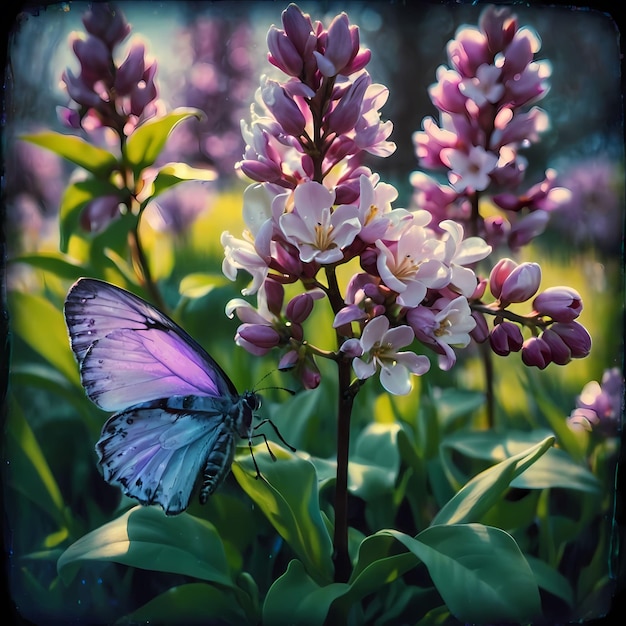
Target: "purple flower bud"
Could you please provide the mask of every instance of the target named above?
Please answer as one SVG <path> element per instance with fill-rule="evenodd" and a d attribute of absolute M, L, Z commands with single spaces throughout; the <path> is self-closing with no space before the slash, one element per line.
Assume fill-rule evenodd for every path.
<path fill-rule="evenodd" d="M 107 195 L 96 198 L 86 205 L 80 217 L 81 226 L 88 232 L 98 232 L 104 229 L 109 223 L 120 215 L 119 209 L 120 199 L 115 195 Z"/>
<path fill-rule="evenodd" d="M 568 287 L 560 286 L 546 289 L 537 296 L 533 302 L 533 307 L 535 311 L 542 315 L 547 315 L 557 322 L 569 323 L 578 317 L 582 311 L 583 305 L 581 297 L 576 290 Z"/>
<path fill-rule="evenodd" d="M 118 10 L 111 7 L 106 3 L 94 3 L 91 4 L 91 8 L 83 14 L 82 20 L 86 30 L 91 34 L 100 39 L 111 48 L 124 40 L 130 31 L 130 26 L 126 21 L 123 14 Z"/>
<path fill-rule="evenodd" d="M 237 336 L 242 338 L 248 343 L 265 350 L 268 350 L 280 344 L 280 335 L 275 329 L 268 325 L 254 324 L 243 324 L 238 327 Z"/>
<path fill-rule="evenodd" d="M 111 52 L 103 42 L 95 37 L 91 36 L 86 39 L 79 38 L 74 38 L 72 44 L 73 49 L 76 56 L 80 62 L 83 77 L 88 78 L 91 84 L 97 80 L 103 78 L 109 78 L 112 64 Z"/>
<path fill-rule="evenodd" d="M 521 353 L 522 360 L 526 366 L 535 366 L 542 370 L 551 362 L 552 354 L 549 346 L 544 340 L 539 337 L 531 337 L 524 342 Z"/>
<path fill-rule="evenodd" d="M 346 324 L 359 320 L 365 320 L 368 316 L 366 312 L 358 306 L 353 304 L 343 307 L 337 314 L 333 322 L 333 328 L 338 328 Z"/>
<path fill-rule="evenodd" d="M 65 126 L 73 129 L 77 129 L 81 128 L 81 116 L 79 111 L 66 107 L 56 106 L 57 117 L 61 123 Z"/>
<path fill-rule="evenodd" d="M 280 271 L 290 276 L 299 277 L 302 273 L 303 269 L 303 265 L 300 259 L 298 250 L 294 246 L 287 244 L 281 244 L 277 242 L 273 255 L 277 265 Z"/>
<path fill-rule="evenodd" d="M 371 81 L 369 74 L 361 74 L 356 80 L 344 93 L 336 106 L 327 117 L 326 121 L 330 130 L 334 131 L 337 135 L 341 135 L 354 129 L 360 116 L 365 93 Z"/>
<path fill-rule="evenodd" d="M 536 210 L 524 217 L 513 225 L 509 235 L 509 244 L 511 248 L 516 249 L 527 244 L 540 234 L 544 232 L 550 217 L 548 211 Z"/>
<path fill-rule="evenodd" d="M 502 286 L 506 279 L 518 265 L 515 261 L 509 258 L 501 258 L 496 264 L 491 271 L 489 279 L 489 287 L 492 294 L 495 298 L 500 298 Z"/>
<path fill-rule="evenodd" d="M 286 308 L 286 316 L 291 322 L 300 324 L 308 318 L 313 309 L 314 300 L 309 293 L 301 293 L 290 300 Z"/>
<path fill-rule="evenodd" d="M 62 79 L 66 86 L 67 91 L 71 99 L 80 105 L 90 108 L 98 108 L 103 102 L 99 96 L 87 85 L 81 76 L 75 77 L 71 70 L 67 69 L 62 75 Z"/>
<path fill-rule="evenodd" d="M 135 87 L 130 94 L 131 109 L 131 113 L 139 117 L 150 102 L 157 98 L 157 91 L 154 79 L 157 67 L 156 62 L 153 62 L 149 67 L 145 69 L 142 79 Z"/>
<path fill-rule="evenodd" d="M 479 20 L 479 26 L 487 38 L 489 50 L 494 56 L 505 49 L 512 40 L 518 27 L 516 18 L 510 14 L 510 10 L 506 7 L 496 7 L 490 4 L 482 13 Z"/>
<path fill-rule="evenodd" d="M 144 59 L 145 49 L 143 43 L 138 42 L 132 46 L 127 57 L 117 70 L 114 83 L 117 94 L 122 96 L 129 94 L 142 78 L 145 70 L 145 63 Z"/>
<path fill-rule="evenodd" d="M 334 18 L 328 28 L 326 46 L 323 54 L 317 51 L 312 52 L 316 58 L 319 70 L 325 77 L 331 77 L 341 73 L 344 68 L 349 64 L 358 51 L 358 38 L 356 44 L 356 49 L 353 48 L 354 41 L 350 31 L 349 22 L 347 14 L 342 13 Z"/>
<path fill-rule="evenodd" d="M 294 44 L 288 37 L 285 32 L 272 26 L 269 30 L 267 36 L 267 44 L 269 51 L 268 60 L 274 65 L 290 76 L 296 77 L 300 77 L 303 69 L 303 61 Z"/>
<path fill-rule="evenodd" d="M 489 336 L 490 344 L 493 352 L 501 356 L 505 356 L 512 352 L 516 352 L 520 350 L 524 342 L 522 334 L 520 329 L 517 325 L 507 321 L 503 321 L 495 326 Z"/>
<path fill-rule="evenodd" d="M 538 290 L 541 280 L 541 269 L 539 265 L 535 263 L 526 262 L 516 266 L 503 282 L 499 299 L 502 305 L 505 306 L 511 303 L 517 303 L 524 302 L 531 298 Z"/>
<path fill-rule="evenodd" d="M 562 323 L 558 322 L 550 326 L 550 330 L 559 335 L 571 351 L 572 358 L 584 358 L 590 353 L 592 341 L 588 332 L 579 322 L 573 321 L 568 323 Z"/>
<path fill-rule="evenodd" d="M 533 41 L 528 31 L 520 30 L 515 35 L 513 39 L 505 51 L 502 72 L 506 77 L 513 77 L 522 73 L 522 72 L 533 59 Z"/>
<path fill-rule="evenodd" d="M 303 14 L 297 5 L 291 4 L 282 12 L 282 21 L 285 32 L 289 40 L 295 47 L 300 56 L 305 60 L 311 56 L 317 42 L 312 23 L 308 14 Z"/>
<path fill-rule="evenodd" d="M 552 357 L 552 361 L 558 365 L 564 365 L 570 362 L 572 357 L 571 350 L 559 334 L 548 328 L 542 333 L 541 337 L 545 343 L 549 346 Z"/>
<path fill-rule="evenodd" d="M 278 365 L 278 369 L 282 371 L 289 370 L 293 368 L 297 365 L 299 358 L 299 353 L 295 350 L 290 350 L 282 356 L 280 360 Z"/>
<path fill-rule="evenodd" d="M 312 357 L 308 353 L 301 365 L 300 376 L 301 381 L 305 389 L 314 389 L 318 387 L 321 381 L 321 375 L 317 365 Z"/>
<path fill-rule="evenodd" d="M 282 176 L 282 172 L 279 166 L 275 163 L 263 157 L 259 157 L 259 160 L 248 159 L 239 162 L 238 167 L 243 173 L 251 179 L 258 182 L 263 182 L 276 183 L 280 181 Z"/>
<path fill-rule="evenodd" d="M 267 80 L 261 90 L 263 100 L 285 132 L 298 138 L 303 133 L 306 122 L 304 117 L 299 107 L 287 94 L 284 89 L 277 81 L 271 80 Z"/>
<path fill-rule="evenodd" d="M 266 279 L 264 283 L 264 289 L 266 300 L 268 310 L 276 317 L 280 317 L 284 298 L 284 287 L 279 283 L 271 279 Z"/>
<path fill-rule="evenodd" d="M 471 314 L 477 325 L 469 333 L 472 338 L 478 343 L 482 343 L 486 341 L 490 334 L 488 325 L 484 315 L 479 312 L 473 311 Z"/>

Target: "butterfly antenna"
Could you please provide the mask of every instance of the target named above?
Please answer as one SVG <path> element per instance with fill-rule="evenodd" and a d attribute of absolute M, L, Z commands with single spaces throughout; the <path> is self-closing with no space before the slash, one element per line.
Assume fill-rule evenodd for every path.
<path fill-rule="evenodd" d="M 259 388 L 255 387 L 255 392 L 258 392 L 268 390 L 279 390 L 284 391 L 288 393 L 293 396 L 297 393 L 293 390 L 288 388 L 278 386 L 274 386 Z M 258 381 L 257 385 L 261 383 L 272 374 L 276 371 L 280 371 L 275 369 L 268 372 Z"/>

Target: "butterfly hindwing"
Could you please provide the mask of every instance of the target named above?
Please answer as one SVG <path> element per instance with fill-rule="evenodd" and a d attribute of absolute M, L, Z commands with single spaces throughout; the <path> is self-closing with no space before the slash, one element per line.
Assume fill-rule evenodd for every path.
<path fill-rule="evenodd" d="M 65 316 L 71 339 L 71 345 L 79 363 L 82 381 L 88 395 L 97 405 L 106 410 L 119 411 L 136 404 L 170 396 L 191 394 L 213 397 L 230 397 L 234 402 L 238 396 L 235 387 L 218 364 L 178 325 L 137 296 L 103 281 L 82 278 L 69 290 L 65 305 Z"/>
<path fill-rule="evenodd" d="M 219 400 L 174 397 L 164 401 L 146 403 L 115 414 L 105 424 L 96 448 L 105 481 L 120 486 L 125 494 L 145 505 L 160 504 L 168 515 L 178 514 L 187 508 L 199 476 L 205 484 L 203 491 L 212 492 L 228 473 L 234 452 L 236 431 L 232 416 L 226 413 L 223 402 Z M 202 410 L 197 408 L 202 399 Z"/>

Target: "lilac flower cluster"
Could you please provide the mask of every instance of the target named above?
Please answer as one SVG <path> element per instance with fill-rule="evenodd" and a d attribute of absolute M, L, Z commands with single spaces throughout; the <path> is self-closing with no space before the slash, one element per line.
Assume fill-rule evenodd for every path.
<path fill-rule="evenodd" d="M 225 231 L 220 239 L 225 250 L 223 273 L 233 281 L 242 269 L 252 278 L 243 295 L 257 294 L 257 309 L 240 298 L 227 304 L 227 313 L 243 322 L 236 333 L 236 343 L 257 356 L 276 348 L 283 350 L 279 368 L 294 368 L 306 388 L 316 387 L 321 381 L 315 358 L 320 356 L 350 362 L 358 381 L 379 373 L 384 389 L 398 395 L 411 391 L 411 376 L 427 372 L 430 359 L 406 348 L 425 345 L 439 355 L 439 368 L 449 370 L 457 361 L 455 349 L 467 347 L 472 337 L 484 341 L 489 335 L 484 314 L 496 317 L 490 345 L 499 355 L 521 350 L 523 362 L 543 368 L 550 362 L 561 364 L 589 353 L 590 340 L 586 330 L 575 321 L 583 306 L 577 293 L 566 288 L 545 291 L 533 300 L 534 311 L 526 317 L 514 314 L 506 307 L 528 300 L 537 292 L 541 275 L 539 266 L 505 259 L 495 266 L 489 281 L 477 277 L 474 267 L 493 250 L 480 236 L 467 236 L 460 222 L 443 218 L 429 210 L 392 208 L 399 192 L 361 163 L 363 151 L 386 157 L 396 148 L 388 139 L 393 125 L 381 121 L 379 111 L 388 94 L 385 86 L 373 84 L 366 68 L 371 52 L 360 47 L 359 32 L 344 12 L 334 18 L 327 29 L 292 4 L 282 13 L 283 29 L 272 26 L 267 37 L 269 60 L 289 77 L 283 83 L 263 76 L 249 124 L 241 123 L 247 149 L 238 167 L 254 182 L 244 192 L 243 215 L 246 228 L 241 239 Z M 541 71 L 519 61 L 506 60 L 500 70 L 484 70 L 493 82 L 504 80 L 499 98 L 519 106 L 542 92 Z M 325 351 L 306 342 L 303 325 L 317 300 L 326 296 L 333 311 L 338 350 Z M 511 127 L 501 126 L 501 148 L 528 131 L 538 113 L 523 117 L 513 111 Z M 523 58 L 531 40 L 507 26 L 500 38 Z M 336 266 L 357 259 L 362 270 L 353 275 L 343 296 L 336 277 Z M 476 176 L 456 172 L 452 182 L 464 191 L 484 186 Z M 299 282 L 306 290 L 289 301 L 283 313 L 284 284 Z M 481 57 L 486 59 L 499 22 L 492 16 Z M 487 150 L 477 144 L 477 128 L 471 134 L 476 150 L 468 148 L 467 158 L 488 158 Z M 462 157 L 459 141 L 446 152 L 449 164 Z M 496 302 L 487 305 L 482 301 L 488 282 Z M 524 342 L 519 325 L 530 327 L 534 336 Z M 467 93 L 478 86 L 468 80 Z M 511 172 L 510 162 L 501 173 Z"/>
<path fill-rule="evenodd" d="M 473 294 L 478 280 L 468 265 L 488 256 L 490 249 L 480 238 L 463 239 L 463 229 L 452 221 L 443 225 L 443 237 L 428 227 L 432 217 L 424 211 L 410 212 L 390 206 L 399 193 L 359 162 L 364 151 L 381 156 L 390 155 L 396 147 L 388 139 L 393 125 L 380 119 L 379 110 L 388 96 L 385 86 L 374 84 L 365 68 L 371 53 L 360 46 L 358 30 L 342 12 L 326 29 L 292 4 L 283 13 L 283 30 L 273 26 L 268 33 L 269 60 L 289 77 L 283 83 L 263 77 L 250 124 L 242 126 L 247 145 L 240 169 L 256 182 L 245 190 L 243 211 L 246 229 L 242 239 L 225 232 L 221 237 L 225 252 L 223 272 L 233 280 L 239 270 L 246 270 L 253 278 L 243 295 L 257 293 L 257 309 L 240 299 L 230 301 L 226 311 L 242 320 L 235 341 L 254 354 L 264 354 L 276 346 L 283 349 L 280 368 L 295 368 L 306 387 L 316 387 L 320 381 L 315 355 L 351 360 L 357 378 L 366 379 L 380 369 L 382 385 L 395 394 L 410 391 L 410 375 L 427 372 L 430 360 L 412 352 L 398 350 L 412 344 L 416 336 L 441 351 L 443 367 L 450 368 L 456 359 L 452 346 L 465 346 L 470 342 L 469 331 L 475 326 L 467 298 Z M 306 343 L 302 325 L 313 309 L 314 302 L 326 295 L 330 301 L 341 346 L 339 352 L 327 353 Z M 354 275 L 343 298 L 335 278 L 335 267 L 358 257 L 363 271 Z M 299 281 L 306 288 L 283 308 L 283 284 Z"/>
<path fill-rule="evenodd" d="M 623 413 L 624 389 L 624 378 L 620 368 L 612 368 L 604 372 L 601 383 L 594 381 L 587 383 L 578 397 L 576 403 L 576 408 L 568 419 L 568 425 L 574 430 L 594 431 L 603 436 L 615 436 L 619 433 L 621 426 L 621 417 Z"/>
<path fill-rule="evenodd" d="M 122 12 L 105 3 L 93 3 L 81 18 L 87 33 L 71 33 L 71 45 L 80 65 L 78 76 L 69 68 L 63 73 L 62 80 L 74 106 L 58 108 L 60 120 L 69 128 L 82 129 L 89 134 L 91 141 L 109 143 L 110 135 L 120 146 L 141 122 L 160 113 L 155 78 L 157 67 L 156 61 L 146 58 L 144 43 L 138 39 L 131 42 L 127 57 L 120 63 L 116 58 L 117 47 L 128 37 L 131 29 Z M 114 194 L 108 194 L 97 198 L 86 206 L 81 216 L 81 224 L 85 230 L 100 231 L 113 219 L 119 215 L 120 198 Z"/>
<path fill-rule="evenodd" d="M 423 172 L 414 172 L 411 177 L 416 205 L 433 213 L 437 221 L 447 218 L 470 222 L 473 233 L 482 235 L 493 247 L 505 243 L 514 250 L 528 243 L 545 230 L 550 212 L 569 199 L 569 191 L 556 185 L 556 172 L 547 169 L 544 179 L 520 195 L 516 190 L 524 179 L 528 163 L 519 150 L 539 141 L 539 135 L 549 127 L 548 115 L 537 106 L 531 106 L 546 95 L 551 69 L 548 62 L 534 60 L 541 45 L 537 35 L 527 28 L 520 28 L 515 17 L 507 7 L 488 6 L 481 14 L 478 28 L 466 26 L 460 29 L 447 48 L 450 67 L 441 66 L 437 72 L 437 82 L 429 90 L 431 100 L 440 112 L 439 121 L 426 117 L 420 130 L 413 135 L 416 153 L 422 167 L 447 171 L 448 184 L 442 184 Z M 488 189 L 495 192 L 491 202 L 505 212 L 482 218 L 479 210 L 479 195 Z"/>

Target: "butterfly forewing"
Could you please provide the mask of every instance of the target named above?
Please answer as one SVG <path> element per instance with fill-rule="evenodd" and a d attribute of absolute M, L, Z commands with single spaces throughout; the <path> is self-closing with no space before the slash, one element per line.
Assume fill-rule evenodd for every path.
<path fill-rule="evenodd" d="M 79 363 L 82 382 L 90 398 L 103 409 L 114 411 L 147 401 L 178 395 L 193 394 L 214 397 L 230 397 L 234 402 L 238 395 L 232 383 L 217 363 L 179 326 L 138 297 L 108 283 L 92 279 L 80 279 L 69 291 L 65 305 L 65 315 L 71 339 L 71 345 Z"/>

